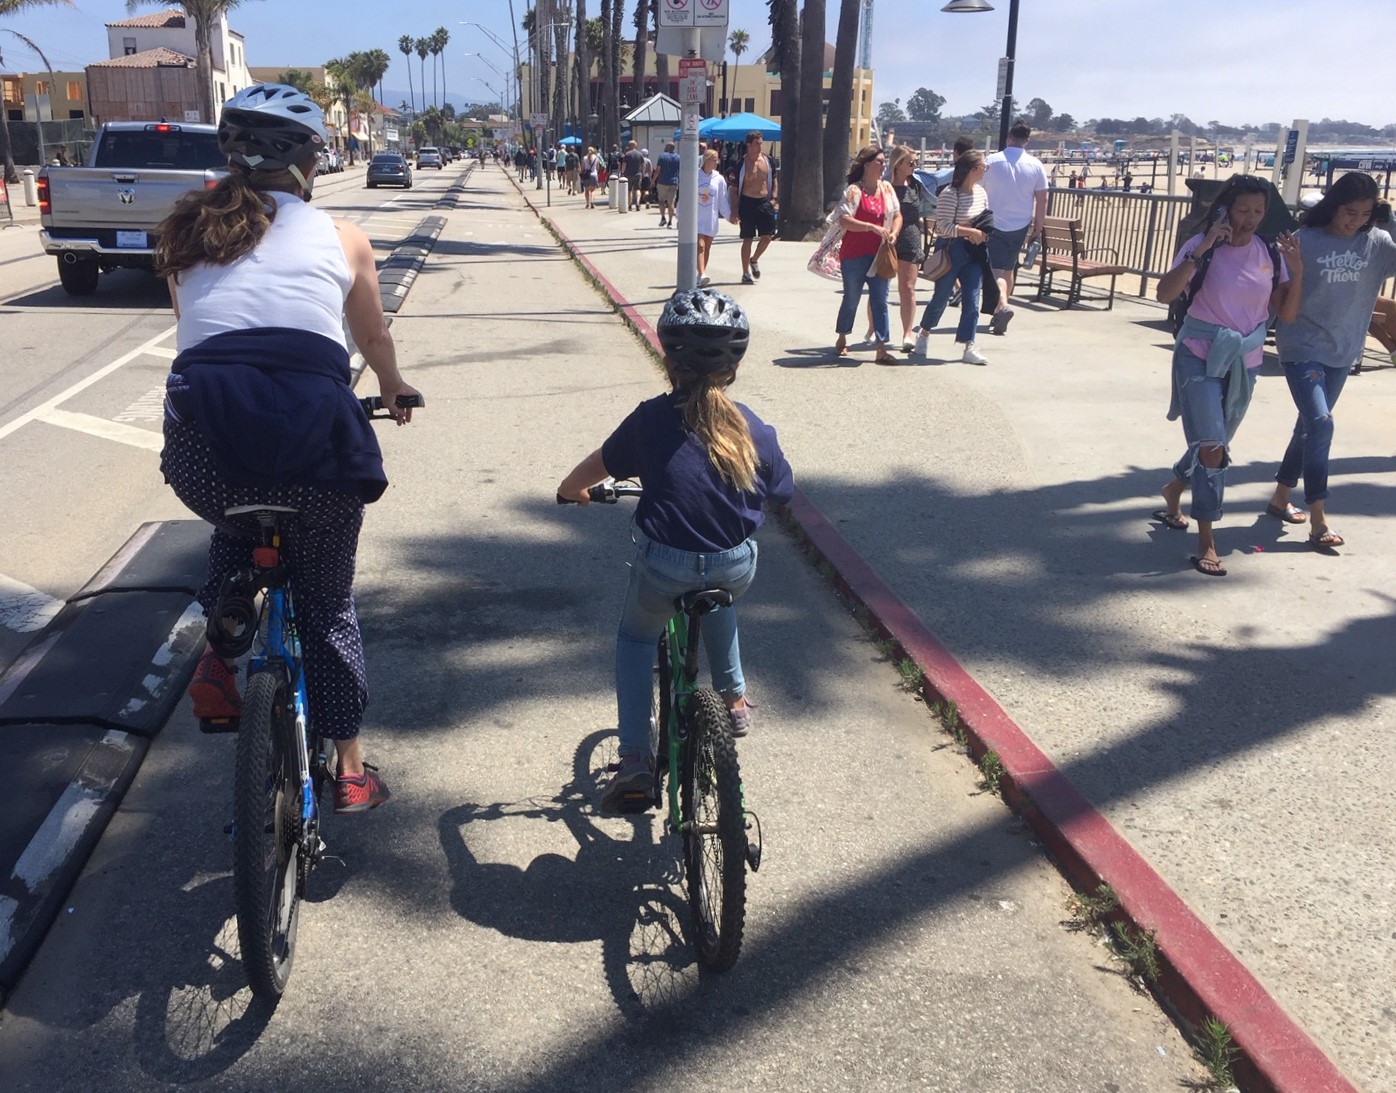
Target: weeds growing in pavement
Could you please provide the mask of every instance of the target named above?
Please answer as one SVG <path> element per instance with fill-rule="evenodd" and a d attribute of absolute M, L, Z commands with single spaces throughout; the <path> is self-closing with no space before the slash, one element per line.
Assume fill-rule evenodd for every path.
<path fill-rule="evenodd" d="M 875 647 L 884 659 L 891 659 L 894 652 L 895 647 L 893 642 L 887 639 L 879 639 L 874 642 Z"/>
<path fill-rule="evenodd" d="M 924 673 L 921 667 L 908 658 L 903 658 L 898 664 L 898 670 L 901 677 L 901 685 L 903 689 L 912 692 L 919 692 L 924 680 Z"/>
<path fill-rule="evenodd" d="M 1156 930 L 1141 931 L 1124 921 L 1111 922 L 1111 929 L 1114 934 L 1117 952 L 1129 965 L 1131 974 L 1147 983 L 1154 983 L 1159 975 L 1159 970 L 1156 940 Z"/>
<path fill-rule="evenodd" d="M 1119 899 L 1109 884 L 1103 883 L 1095 889 L 1095 894 L 1074 893 L 1066 900 L 1066 908 L 1071 915 L 1077 929 L 1088 929 L 1095 930 L 1104 928 L 1107 917 L 1119 908 Z"/>
<path fill-rule="evenodd" d="M 981 757 L 979 762 L 980 778 L 980 788 L 996 795 L 1000 794 L 1000 782 L 1006 772 L 998 755 L 993 749 L 989 749 Z"/>
<path fill-rule="evenodd" d="M 1215 1017 L 1209 1015 L 1199 1026 L 1194 1047 L 1194 1056 L 1207 1070 L 1212 1080 L 1212 1088 L 1224 1090 L 1235 1085 L 1231 1067 L 1239 1052 L 1226 1025 Z"/>

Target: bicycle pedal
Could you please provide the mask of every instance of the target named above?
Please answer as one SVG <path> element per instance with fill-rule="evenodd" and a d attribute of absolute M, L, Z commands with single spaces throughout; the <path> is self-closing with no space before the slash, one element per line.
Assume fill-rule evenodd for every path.
<path fill-rule="evenodd" d="M 240 718 L 217 718 L 213 719 L 199 719 L 199 728 L 202 733 L 211 735 L 216 734 L 234 733 L 238 732 L 240 724 Z"/>

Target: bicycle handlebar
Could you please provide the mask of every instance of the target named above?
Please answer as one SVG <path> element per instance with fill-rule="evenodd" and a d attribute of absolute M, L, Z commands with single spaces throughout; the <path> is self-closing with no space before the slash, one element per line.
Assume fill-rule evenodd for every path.
<path fill-rule="evenodd" d="M 384 412 L 384 405 L 380 396 L 370 396 L 358 400 L 371 420 L 391 419 L 392 415 Z M 396 401 L 397 407 L 401 409 L 416 408 L 424 408 L 425 400 L 421 394 L 414 395 L 398 395 Z"/>
<path fill-rule="evenodd" d="M 607 480 L 589 488 L 588 493 L 591 503 L 615 504 L 623 497 L 640 497 L 643 492 L 642 487 L 630 483 Z M 559 494 L 556 502 L 560 505 L 579 503 Z"/>

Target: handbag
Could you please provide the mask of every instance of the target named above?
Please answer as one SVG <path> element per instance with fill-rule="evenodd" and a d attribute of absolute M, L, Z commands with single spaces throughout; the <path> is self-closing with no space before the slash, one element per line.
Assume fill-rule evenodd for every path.
<path fill-rule="evenodd" d="M 950 253 L 949 241 L 947 239 L 944 246 L 937 246 L 928 253 L 922 263 L 919 273 L 919 277 L 933 282 L 938 280 L 948 273 L 953 265 Z"/>
<path fill-rule="evenodd" d="M 879 278 L 888 279 L 894 278 L 897 274 L 897 266 L 898 260 L 894 245 L 884 238 L 881 243 L 875 257 L 872 269 L 873 274 Z"/>

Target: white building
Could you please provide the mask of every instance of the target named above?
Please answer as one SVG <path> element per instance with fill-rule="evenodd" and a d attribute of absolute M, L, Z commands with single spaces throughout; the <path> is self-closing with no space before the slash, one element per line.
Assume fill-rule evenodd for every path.
<path fill-rule="evenodd" d="M 106 24 L 109 44 L 109 57 L 115 59 L 161 48 L 192 58 L 197 56 L 194 22 L 180 8 L 167 10 Z M 212 69 L 211 97 L 215 106 L 226 101 L 239 91 L 254 84 L 246 62 L 244 36 L 228 27 L 226 15 L 220 15 L 209 28 Z"/>

